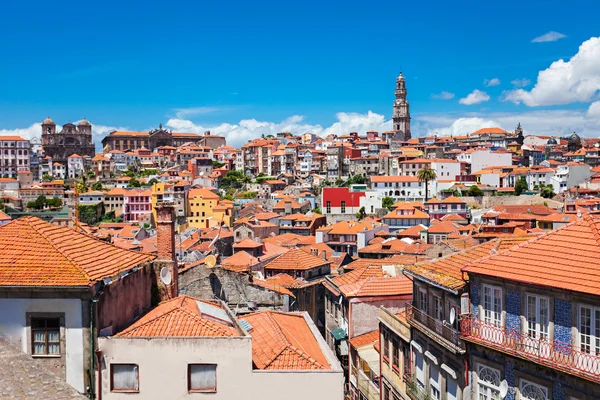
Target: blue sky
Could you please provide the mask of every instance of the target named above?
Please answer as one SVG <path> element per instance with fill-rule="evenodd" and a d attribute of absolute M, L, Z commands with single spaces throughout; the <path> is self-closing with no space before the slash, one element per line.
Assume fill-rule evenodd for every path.
<path fill-rule="evenodd" d="M 512 128 L 511 124 L 523 116 L 530 132 L 578 130 L 588 135 L 600 134 L 600 127 L 588 109 L 596 99 L 598 88 L 592 88 L 592 94 L 561 97 L 548 92 L 548 84 L 529 96 L 538 81 L 538 74 L 560 58 L 567 61 L 578 53 L 581 44 L 598 35 L 599 1 L 516 1 L 340 2 L 306 1 L 299 3 L 261 1 L 247 2 L 59 2 L 0 2 L 0 55 L 0 133 L 29 129 L 48 115 L 60 124 L 86 117 L 98 126 L 98 136 L 113 127 L 144 130 L 162 123 L 180 131 L 212 128 L 222 133 L 229 129 L 234 142 L 243 141 L 263 129 L 326 129 L 339 122 L 339 129 L 384 126 L 390 117 L 395 77 L 402 68 L 407 80 L 415 133 L 447 132 L 457 120 L 468 119 L 454 131 L 490 122 Z M 565 84 L 565 91 L 581 92 L 581 81 L 600 80 L 600 54 L 594 42 L 590 58 L 572 68 L 582 76 Z M 549 116 L 560 115 L 561 127 L 555 129 L 547 123 Z M 535 42 L 531 40 L 549 32 L 561 33 L 549 38 L 558 40 Z M 252 124 L 242 127 L 241 120 L 256 120 L 261 129 Z M 483 82 L 499 79 L 499 85 L 488 86 Z M 515 92 L 517 79 L 526 93 Z M 565 121 L 565 115 L 578 118 Z"/>

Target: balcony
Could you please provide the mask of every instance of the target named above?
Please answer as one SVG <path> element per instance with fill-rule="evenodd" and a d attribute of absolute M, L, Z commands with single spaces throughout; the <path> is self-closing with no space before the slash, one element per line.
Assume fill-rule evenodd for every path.
<path fill-rule="evenodd" d="M 455 330 L 452 326 L 429 315 L 425 312 L 415 307 L 411 304 L 406 304 L 406 312 L 407 318 L 410 324 L 448 349 L 453 352 L 462 354 L 466 351 L 465 346 L 461 339 L 459 331 Z"/>
<path fill-rule="evenodd" d="M 508 329 L 490 324 L 473 317 L 468 317 L 461 320 L 461 337 L 466 341 L 479 344 L 507 354 L 537 363 L 544 366 L 600 383 L 600 355 L 585 352 L 572 344 L 540 338 L 530 336 L 519 329 Z"/>
<path fill-rule="evenodd" d="M 427 393 L 423 387 L 419 385 L 416 381 L 409 376 L 405 375 L 406 385 L 406 391 L 409 397 L 414 400 L 434 400 L 434 398 Z"/>

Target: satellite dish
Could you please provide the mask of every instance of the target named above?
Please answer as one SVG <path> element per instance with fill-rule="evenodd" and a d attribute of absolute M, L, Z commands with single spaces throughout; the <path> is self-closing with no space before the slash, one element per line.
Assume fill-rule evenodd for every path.
<path fill-rule="evenodd" d="M 508 392 L 508 384 L 506 380 L 503 380 L 500 384 L 499 389 L 500 393 L 500 397 L 503 399 L 505 398 Z"/>
<path fill-rule="evenodd" d="M 162 282 L 166 285 L 167 285 L 171 284 L 172 278 L 170 270 L 166 267 L 163 267 L 160 272 L 160 278 Z"/>
<path fill-rule="evenodd" d="M 213 255 L 209 255 L 205 258 L 204 263 L 210 268 L 212 268 L 216 265 L 217 261 L 216 257 Z"/>
<path fill-rule="evenodd" d="M 450 311 L 450 324 L 453 325 L 456 319 L 456 312 L 454 308 L 451 308 Z"/>
<path fill-rule="evenodd" d="M 466 386 L 463 390 L 463 400 L 471 400 L 471 388 L 470 386 Z"/>

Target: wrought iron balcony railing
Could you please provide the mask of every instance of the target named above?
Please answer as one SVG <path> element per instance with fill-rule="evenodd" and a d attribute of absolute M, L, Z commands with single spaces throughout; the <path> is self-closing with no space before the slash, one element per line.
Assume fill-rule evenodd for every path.
<path fill-rule="evenodd" d="M 533 362 L 596 382 L 600 382 L 600 354 L 594 350 L 593 344 L 587 349 L 568 343 L 552 340 L 548 338 L 532 336 L 516 328 L 507 328 L 488 323 L 470 316 L 461 320 L 461 336 L 464 340 L 480 344 L 494 349 L 501 352 L 510 354 Z"/>
<path fill-rule="evenodd" d="M 460 337 L 460 332 L 447 323 L 431 316 L 411 304 L 406 304 L 406 314 L 410 323 L 423 331 L 424 329 L 429 331 L 431 337 L 435 339 L 440 338 L 448 342 L 455 351 L 462 352 L 466 349 Z"/>

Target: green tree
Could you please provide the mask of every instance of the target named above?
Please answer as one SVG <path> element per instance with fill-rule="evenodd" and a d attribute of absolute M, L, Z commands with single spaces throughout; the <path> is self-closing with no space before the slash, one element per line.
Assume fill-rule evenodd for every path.
<path fill-rule="evenodd" d="M 542 185 L 541 192 L 540 190 L 540 195 L 544 198 L 552 198 L 556 195 L 554 191 L 553 190 L 553 186 L 551 185 Z"/>
<path fill-rule="evenodd" d="M 220 168 L 226 164 L 221 162 L 214 160 L 212 162 L 212 167 L 215 168 Z"/>
<path fill-rule="evenodd" d="M 142 186 L 140 182 L 134 177 L 132 177 L 128 184 L 128 188 L 135 188 L 140 187 Z"/>
<path fill-rule="evenodd" d="M 426 167 L 422 169 L 417 173 L 418 180 L 425 183 L 425 200 L 426 202 L 429 198 L 428 187 L 428 183 L 431 181 L 436 179 L 437 177 L 435 170 L 429 167 Z"/>
<path fill-rule="evenodd" d="M 47 200 L 48 207 L 49 206 L 55 208 L 61 207 L 62 205 L 62 200 L 58 197 L 54 196 L 53 198 Z"/>
<path fill-rule="evenodd" d="M 364 206 L 359 209 L 359 210 L 355 215 L 356 217 L 359 221 L 365 218 L 366 216 L 366 211 Z"/>
<path fill-rule="evenodd" d="M 153 185 L 159 183 L 159 181 L 155 178 L 151 178 L 148 182 L 149 185 Z"/>
<path fill-rule="evenodd" d="M 382 199 L 382 207 L 387 209 L 387 210 L 391 211 L 394 204 L 394 201 L 392 197 L 387 196 Z"/>
<path fill-rule="evenodd" d="M 92 184 L 91 189 L 95 191 L 99 191 L 103 189 L 102 184 L 100 181 L 97 181 Z"/>
<path fill-rule="evenodd" d="M 351 185 L 360 184 L 364 184 L 365 182 L 365 177 L 359 174 L 355 174 L 355 175 L 350 176 L 347 182 L 346 181 L 346 186 L 350 187 Z"/>
<path fill-rule="evenodd" d="M 339 187 L 341 187 L 345 185 L 345 181 L 341 178 L 337 178 L 334 183 L 334 186 Z"/>
<path fill-rule="evenodd" d="M 515 195 L 519 196 L 524 192 L 528 190 L 528 185 L 525 176 L 521 176 L 519 180 L 516 182 L 515 187 Z"/>
<path fill-rule="evenodd" d="M 87 173 L 88 178 L 94 178 L 95 176 L 95 175 L 94 171 L 90 170 Z"/>
<path fill-rule="evenodd" d="M 46 173 L 44 175 L 43 173 L 42 180 L 45 181 L 53 181 L 54 179 L 55 178 L 51 175 Z"/>
<path fill-rule="evenodd" d="M 479 197 L 483 196 L 484 193 L 483 192 L 477 185 L 472 185 L 469 189 L 467 193 L 470 196 L 475 197 Z"/>
<path fill-rule="evenodd" d="M 78 183 L 77 184 L 77 189 L 78 193 L 86 193 L 88 190 L 88 188 L 84 183 L 80 182 Z"/>
<path fill-rule="evenodd" d="M 317 207 L 313 209 L 312 212 L 318 214 L 322 214 L 322 210 L 318 207 Z"/>

